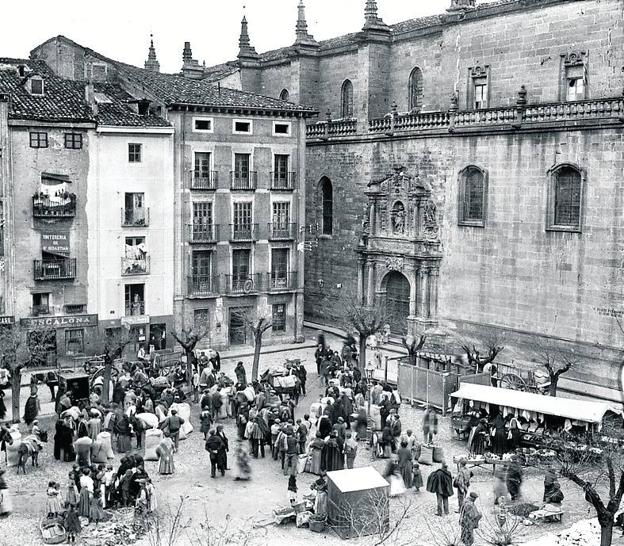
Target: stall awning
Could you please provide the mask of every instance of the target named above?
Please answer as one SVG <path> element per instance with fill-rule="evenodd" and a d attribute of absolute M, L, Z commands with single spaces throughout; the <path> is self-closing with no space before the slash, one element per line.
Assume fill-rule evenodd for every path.
<path fill-rule="evenodd" d="M 600 423 L 607 410 L 619 413 L 618 409 L 609 404 L 605 403 L 548 396 L 501 388 L 467 383 L 463 383 L 457 391 L 451 394 L 451 397 L 493 404 L 503 407 L 507 407 L 530 411 L 589 423 Z"/>

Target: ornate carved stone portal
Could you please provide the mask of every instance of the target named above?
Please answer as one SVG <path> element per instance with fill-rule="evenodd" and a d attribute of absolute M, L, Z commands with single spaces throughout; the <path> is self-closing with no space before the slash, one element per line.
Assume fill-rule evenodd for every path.
<path fill-rule="evenodd" d="M 358 283 L 359 296 L 364 303 L 380 302 L 386 306 L 391 317 L 392 331 L 399 334 L 408 333 L 415 335 L 437 325 L 438 282 L 440 262 L 442 257 L 436 203 L 432 200 L 430 186 L 418 177 L 408 175 L 403 167 L 397 167 L 394 174 L 380 181 L 372 181 L 365 192 L 368 198 L 367 217 L 363 224 L 363 233 L 357 249 L 359 254 Z"/>

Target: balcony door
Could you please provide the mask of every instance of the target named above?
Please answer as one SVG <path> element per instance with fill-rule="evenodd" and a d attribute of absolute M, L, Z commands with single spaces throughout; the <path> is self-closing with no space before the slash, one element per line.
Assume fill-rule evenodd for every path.
<path fill-rule="evenodd" d="M 271 255 L 271 286 L 275 288 L 286 287 L 288 282 L 289 260 L 289 250 L 285 248 L 279 248 L 277 249 L 273 249 Z"/>
<path fill-rule="evenodd" d="M 241 291 L 246 283 L 250 279 L 251 265 L 251 251 L 247 249 L 236 249 L 232 251 L 232 289 L 235 291 Z"/>
<path fill-rule="evenodd" d="M 210 238 L 212 226 L 212 202 L 193 202 L 193 229 L 194 239 L 208 240 Z"/>
<path fill-rule="evenodd" d="M 193 285 L 194 291 L 205 292 L 210 292 L 211 284 L 211 275 L 212 271 L 211 260 L 211 251 L 205 250 L 198 250 L 192 252 L 191 263 Z"/>

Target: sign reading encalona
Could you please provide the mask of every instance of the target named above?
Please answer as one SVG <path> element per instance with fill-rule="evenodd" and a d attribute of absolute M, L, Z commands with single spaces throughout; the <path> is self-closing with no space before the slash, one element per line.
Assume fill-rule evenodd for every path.
<path fill-rule="evenodd" d="M 97 325 L 98 315 L 94 314 L 95 315 L 83 315 L 57 316 L 30 318 L 24 318 L 20 319 L 21 326 L 31 328 L 53 328 L 76 327 L 88 327 Z"/>

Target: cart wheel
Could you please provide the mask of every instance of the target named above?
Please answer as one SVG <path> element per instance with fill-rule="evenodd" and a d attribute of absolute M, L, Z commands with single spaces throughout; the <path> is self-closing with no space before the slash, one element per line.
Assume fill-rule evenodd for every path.
<path fill-rule="evenodd" d="M 525 391 L 527 388 L 525 381 L 519 376 L 515 374 L 511 373 L 503 375 L 500 382 L 501 387 L 513 390 Z"/>

